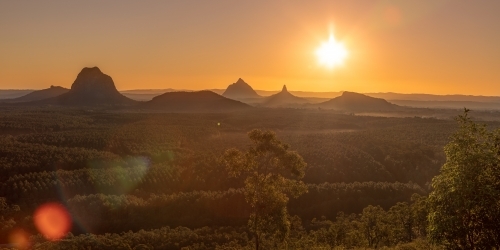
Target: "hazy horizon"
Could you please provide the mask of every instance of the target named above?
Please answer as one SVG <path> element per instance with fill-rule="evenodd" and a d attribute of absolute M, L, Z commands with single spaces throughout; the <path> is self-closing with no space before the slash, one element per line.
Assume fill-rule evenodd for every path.
<path fill-rule="evenodd" d="M 409 93 L 395 92 L 388 91 L 386 92 L 357 92 L 355 93 L 370 94 L 389 94 L 412 95 L 424 95 L 447 96 L 466 96 L 489 97 L 499 97 L 500 95 L 484 95 L 480 94 L 476 95 L 468 94 L 455 93 L 437 94 L 421 92 L 414 92 Z M 126 89 L 122 89 L 116 88 L 120 92 L 146 91 L 158 91 L 158 92 L 167 90 L 176 91 L 195 91 L 212 90 L 223 91 L 227 88 L 211 88 L 193 89 L 171 88 L 148 88 Z M 328 91 L 314 91 L 300 90 L 288 89 L 289 92 L 295 93 L 299 92 L 308 93 L 333 93 L 352 92 L 356 92 L 350 90 Z M 4 89 L 0 89 L 0 91 L 35 91 L 44 89 L 49 88 L 52 86 L 64 87 L 57 85 L 52 85 L 45 88 L 39 89 L 32 89 L 28 88 L 22 89 L 10 88 Z M 265 92 L 271 94 L 281 92 L 281 87 L 280 89 L 268 90 L 259 89 L 255 89 L 255 91 L 260 92 Z M 64 88 L 70 89 L 72 85 Z"/>

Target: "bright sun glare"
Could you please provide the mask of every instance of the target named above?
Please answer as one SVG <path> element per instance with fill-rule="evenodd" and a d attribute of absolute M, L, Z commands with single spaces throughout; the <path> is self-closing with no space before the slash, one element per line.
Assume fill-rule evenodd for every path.
<path fill-rule="evenodd" d="M 336 40 L 332 34 L 328 41 L 322 43 L 320 47 L 316 50 L 316 54 L 318 58 L 319 63 L 329 68 L 333 68 L 337 66 L 342 65 L 346 57 L 347 57 L 348 53 L 344 45 Z"/>

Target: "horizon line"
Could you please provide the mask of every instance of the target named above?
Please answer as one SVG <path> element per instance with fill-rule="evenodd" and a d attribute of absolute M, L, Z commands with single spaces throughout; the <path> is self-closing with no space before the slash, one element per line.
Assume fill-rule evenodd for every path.
<path fill-rule="evenodd" d="M 351 92 L 363 94 L 389 94 L 412 95 L 421 95 L 444 96 L 459 96 L 482 97 L 500 97 L 500 95 L 476 95 L 455 93 L 451 94 L 444 94 L 422 93 L 406 93 L 386 91 L 387 92 L 359 92 L 347 90 L 333 91 L 316 91 L 294 90 L 287 90 L 290 92 L 318 93 L 336 93 Z M 152 91 L 175 90 L 170 92 L 181 91 L 192 91 L 215 90 L 227 90 L 224 88 L 216 88 L 194 89 L 186 89 L 164 88 L 155 89 L 153 88 L 147 88 L 143 89 L 128 89 L 122 90 L 116 89 L 120 92 L 135 91 L 143 91 L 147 90 Z M 44 89 L 0 89 L 0 91 L 38 91 Z M 255 91 L 272 92 L 281 92 L 281 90 L 270 90 L 254 89 Z M 53 85 L 55 87 L 63 87 L 59 86 Z"/>

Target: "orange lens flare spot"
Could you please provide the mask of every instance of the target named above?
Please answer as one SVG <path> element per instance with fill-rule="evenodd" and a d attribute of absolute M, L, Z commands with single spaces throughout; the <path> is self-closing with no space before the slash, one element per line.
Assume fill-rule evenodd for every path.
<path fill-rule="evenodd" d="M 16 230 L 9 234 L 9 238 L 8 239 L 10 244 L 14 245 L 17 249 L 27 249 L 30 247 L 29 236 L 27 233 L 22 230 Z"/>
<path fill-rule="evenodd" d="M 68 233 L 71 228 L 71 218 L 69 214 L 65 208 L 61 204 L 55 203 L 48 203 L 39 207 L 35 212 L 34 217 L 34 221 L 35 225 L 40 233 L 44 235 L 48 240 L 58 240 L 64 237 Z"/>

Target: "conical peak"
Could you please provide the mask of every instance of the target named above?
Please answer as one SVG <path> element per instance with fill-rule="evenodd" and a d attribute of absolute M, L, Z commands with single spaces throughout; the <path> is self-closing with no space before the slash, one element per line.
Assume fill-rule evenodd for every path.
<path fill-rule="evenodd" d="M 252 87 L 241 78 L 237 78 L 239 79 L 235 82 L 229 85 L 222 95 L 226 97 L 234 99 L 243 98 L 258 98 L 259 96 Z"/>
<path fill-rule="evenodd" d="M 288 92 L 287 89 L 286 85 L 283 85 L 282 92 Z"/>
<path fill-rule="evenodd" d="M 238 84 L 246 84 L 246 83 L 242 78 L 238 78 L 237 82 L 235 83 Z"/>

